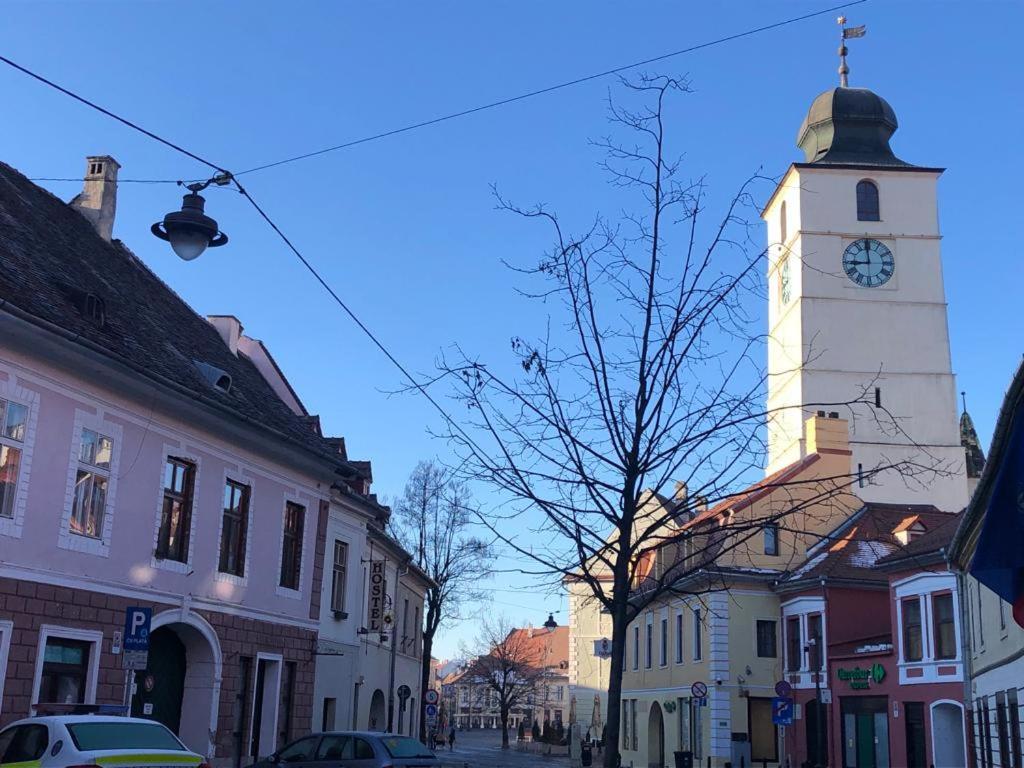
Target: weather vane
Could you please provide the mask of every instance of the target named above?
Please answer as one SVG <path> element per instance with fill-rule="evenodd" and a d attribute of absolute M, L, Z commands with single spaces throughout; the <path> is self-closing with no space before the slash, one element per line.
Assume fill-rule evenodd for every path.
<path fill-rule="evenodd" d="M 848 87 L 848 77 L 849 69 L 846 58 L 848 51 L 845 42 L 848 39 L 864 37 L 866 33 L 866 25 L 862 25 L 857 27 L 847 27 L 847 18 L 844 16 L 838 16 L 837 23 L 842 27 L 841 36 L 841 43 L 839 48 L 840 64 L 838 71 L 840 78 L 840 86 L 844 88 Z"/>

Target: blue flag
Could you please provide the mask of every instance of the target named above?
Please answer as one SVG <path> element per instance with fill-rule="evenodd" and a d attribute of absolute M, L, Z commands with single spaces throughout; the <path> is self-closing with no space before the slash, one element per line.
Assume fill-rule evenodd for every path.
<path fill-rule="evenodd" d="M 1013 606 L 1014 617 L 1018 624 L 1024 627 L 1024 411 L 1019 411 L 1013 415 L 1003 460 L 992 485 L 992 490 L 983 513 L 983 522 L 976 549 L 970 567 L 971 575 Z"/>

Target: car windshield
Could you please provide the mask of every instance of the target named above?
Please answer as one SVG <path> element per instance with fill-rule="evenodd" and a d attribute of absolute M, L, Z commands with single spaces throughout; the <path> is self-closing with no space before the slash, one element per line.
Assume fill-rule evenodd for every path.
<path fill-rule="evenodd" d="M 394 736 L 392 737 L 384 737 L 381 739 L 390 756 L 400 758 L 433 757 L 433 753 L 423 744 L 417 740 L 409 737 Z"/>
<path fill-rule="evenodd" d="M 66 725 L 77 749 L 84 751 L 90 750 L 131 749 L 135 748 L 186 751 L 184 747 L 170 731 L 159 723 L 121 722 L 80 722 Z"/>

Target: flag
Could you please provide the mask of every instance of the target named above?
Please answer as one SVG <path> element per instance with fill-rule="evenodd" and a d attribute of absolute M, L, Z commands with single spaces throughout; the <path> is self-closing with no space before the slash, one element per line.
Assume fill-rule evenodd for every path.
<path fill-rule="evenodd" d="M 1012 606 L 1015 621 L 1024 628 L 1024 410 L 1018 410 L 1009 430 L 1004 457 L 1000 464 L 984 509 L 981 528 L 976 549 L 970 565 L 970 574 Z"/>
<path fill-rule="evenodd" d="M 862 25 L 857 27 L 843 28 L 843 39 L 847 39 L 864 37 L 866 33 L 866 25 Z"/>

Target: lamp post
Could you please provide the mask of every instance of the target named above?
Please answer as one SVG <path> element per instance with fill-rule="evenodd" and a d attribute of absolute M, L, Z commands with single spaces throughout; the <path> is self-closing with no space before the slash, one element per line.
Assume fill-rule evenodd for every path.
<path fill-rule="evenodd" d="M 169 242 L 175 253 L 184 261 L 191 261 L 199 256 L 209 247 L 219 247 L 227 243 L 228 239 L 227 235 L 220 231 L 216 220 L 205 214 L 205 199 L 198 193 L 212 184 L 222 186 L 230 183 L 231 177 L 227 175 L 219 175 L 205 182 L 187 185 L 188 193 L 183 198 L 181 209 L 167 213 L 162 221 L 154 223 L 151 227 L 151 232 L 158 238 Z"/>

